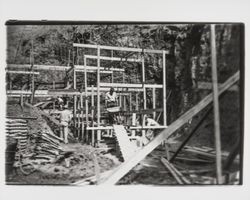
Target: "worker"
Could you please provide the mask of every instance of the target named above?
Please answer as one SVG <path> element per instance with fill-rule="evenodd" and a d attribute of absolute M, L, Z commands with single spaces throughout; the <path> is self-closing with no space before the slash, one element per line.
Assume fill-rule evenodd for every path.
<path fill-rule="evenodd" d="M 155 120 L 151 118 L 147 115 L 145 115 L 145 125 L 148 126 L 159 126 L 159 123 L 155 121 Z M 150 140 L 152 140 L 155 136 L 154 131 L 152 129 L 148 129 L 146 133 L 146 138 Z"/>
<path fill-rule="evenodd" d="M 64 109 L 63 108 L 64 101 L 59 95 L 57 98 L 57 103 L 59 107 L 60 110 Z"/>
<path fill-rule="evenodd" d="M 113 87 L 111 87 L 109 92 L 107 92 L 105 97 L 106 105 L 109 109 L 109 107 L 113 107 L 117 106 L 117 95 Z"/>
<path fill-rule="evenodd" d="M 117 95 L 113 87 L 111 87 L 109 92 L 106 93 L 105 98 L 105 103 L 107 108 L 109 108 L 116 107 L 118 103 L 117 99 L 118 101 Z M 117 122 L 117 117 L 115 113 L 109 112 L 109 122 L 110 124 L 114 124 L 115 122 L 116 120 Z"/>
<path fill-rule="evenodd" d="M 65 144 L 69 143 L 68 142 L 68 136 L 69 130 L 68 128 L 70 120 L 71 122 L 72 115 L 71 111 L 68 110 L 68 106 L 66 104 L 63 108 L 63 111 L 61 111 L 60 119 L 61 129 L 61 133 L 60 137 L 63 138 Z"/>

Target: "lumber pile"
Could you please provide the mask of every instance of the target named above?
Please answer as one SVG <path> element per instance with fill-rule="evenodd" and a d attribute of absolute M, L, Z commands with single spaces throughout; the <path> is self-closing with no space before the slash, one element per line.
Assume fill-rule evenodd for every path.
<path fill-rule="evenodd" d="M 21 119 L 15 118 L 17 119 L 11 119 L 7 118 L 6 121 L 6 130 L 7 138 L 10 137 L 16 139 L 18 142 L 17 146 L 19 151 L 24 152 L 27 146 L 28 135 L 28 131 L 27 120 Z"/>
<path fill-rule="evenodd" d="M 175 179 L 177 182 L 177 183 L 182 185 L 185 184 L 191 184 L 191 183 L 180 171 L 175 168 L 173 164 L 171 164 L 168 160 L 163 157 L 161 157 L 161 161 L 162 163 L 169 171 Z"/>
<path fill-rule="evenodd" d="M 62 139 L 52 134 L 48 131 L 44 130 L 46 131 L 39 132 L 36 138 L 36 146 L 34 150 L 35 156 L 33 156 L 34 159 L 46 162 L 51 162 L 62 152 L 62 148 L 60 145 L 60 141 L 62 141 Z"/>
<path fill-rule="evenodd" d="M 197 147 L 189 146 L 185 146 L 182 150 L 183 152 L 194 155 L 195 156 L 199 159 L 210 161 L 215 161 L 216 156 L 215 153 L 215 149 L 208 147 L 202 146 L 204 147 Z M 226 160 L 229 154 L 229 152 L 222 152 L 222 160 Z M 239 158 L 236 158 L 235 161 L 239 162 Z"/>

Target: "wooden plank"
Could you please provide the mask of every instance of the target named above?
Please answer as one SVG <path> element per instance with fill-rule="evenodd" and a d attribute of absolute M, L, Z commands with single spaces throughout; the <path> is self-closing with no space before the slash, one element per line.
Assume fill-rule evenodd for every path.
<path fill-rule="evenodd" d="M 219 108 L 218 89 L 217 70 L 217 65 L 216 48 L 216 44 L 215 25 L 213 24 L 211 25 L 210 26 L 211 30 L 211 34 L 210 39 L 211 37 L 211 53 L 212 73 L 213 93 L 214 117 L 214 127 L 215 137 L 216 157 L 216 164 L 217 180 L 218 184 L 222 184 L 223 183 L 222 176 L 222 169 L 221 150 L 221 146 L 220 127 L 220 121 Z"/>
<path fill-rule="evenodd" d="M 73 46 L 76 47 L 90 48 L 94 48 L 96 49 L 98 48 L 108 50 L 125 51 L 138 52 L 143 53 L 141 52 L 146 53 L 152 53 L 161 54 L 162 52 L 162 50 L 145 49 L 137 48 L 121 47 L 110 46 L 98 45 L 85 44 L 73 43 Z"/>
<path fill-rule="evenodd" d="M 144 130 L 149 129 L 165 129 L 168 127 L 166 126 L 134 126 L 136 127 L 130 126 L 124 126 L 127 127 L 132 130 L 141 129 L 146 129 Z M 96 127 L 87 127 L 87 130 L 112 130 L 113 128 L 113 126 L 100 126 Z"/>
<path fill-rule="evenodd" d="M 142 87 L 149 88 L 163 88 L 163 85 L 161 84 L 136 84 L 120 83 L 100 83 L 100 87 L 111 87 L 126 88 L 144 88 Z"/>
<path fill-rule="evenodd" d="M 6 119 L 12 121 L 12 120 L 15 121 L 22 122 L 26 123 L 27 121 L 25 120 L 35 120 L 38 118 L 36 117 L 31 117 L 17 116 L 7 116 L 5 117 L 9 119 Z"/>
<path fill-rule="evenodd" d="M 28 75 L 32 74 L 35 75 L 39 75 L 40 73 L 39 72 L 27 71 L 15 71 L 7 70 L 6 73 L 13 74 L 30 74 Z"/>
<path fill-rule="evenodd" d="M 174 177 L 178 184 L 184 184 L 182 180 L 181 179 L 172 168 L 170 165 L 170 164 L 165 158 L 161 157 L 161 161 L 164 166 L 170 171 L 173 177 Z"/>
<path fill-rule="evenodd" d="M 101 67 L 100 65 L 100 73 L 101 71 L 106 72 L 115 72 L 113 71 L 118 72 L 124 72 L 125 70 L 120 68 L 116 68 L 110 67 L 111 68 L 105 67 Z M 97 72 L 98 68 L 98 66 L 86 66 L 86 68 L 88 72 L 92 71 L 93 72 Z M 76 67 L 75 65 L 76 69 L 78 72 L 83 71 L 85 70 L 83 65 L 76 65 Z"/>
<path fill-rule="evenodd" d="M 126 161 L 134 154 L 136 150 L 136 146 L 131 142 L 125 129 L 123 125 L 113 125 L 114 130 L 116 139 L 120 149 L 123 159 Z"/>
<path fill-rule="evenodd" d="M 81 93 L 79 90 L 75 89 L 51 89 L 47 90 L 36 90 L 35 95 L 35 97 L 47 97 L 61 95 L 81 95 Z M 13 96 L 20 97 L 21 93 L 24 96 L 29 96 L 33 93 L 29 90 L 27 91 L 19 90 L 6 90 L 7 96 Z M 133 91 L 142 91 L 138 89 L 129 88 L 128 91 L 124 92 L 119 89 L 116 90 L 119 96 L 120 95 L 125 96 L 131 94 L 128 92 Z M 106 92 L 110 90 L 110 88 L 100 88 L 100 92 Z M 88 96 L 92 95 L 90 86 L 88 89 L 87 96 Z M 92 94 L 97 95 L 97 91 L 96 93 L 97 88 L 95 87 L 94 86 L 94 91 L 96 91 Z"/>
<path fill-rule="evenodd" d="M 116 93 L 127 93 L 128 95 L 128 92 L 141 92 L 144 90 L 141 88 L 126 88 L 126 90 L 125 92 L 123 88 L 116 88 Z M 102 87 L 101 86 L 100 91 L 103 91 L 108 92 L 110 89 L 110 87 Z M 97 87 L 93 87 L 94 91 L 97 91 Z M 91 91 L 92 88 L 88 87 L 88 91 Z"/>
<path fill-rule="evenodd" d="M 124 62 L 141 62 L 141 59 L 131 58 L 124 58 L 114 57 L 110 57 L 100 56 L 100 59 L 103 60 L 115 61 Z M 91 55 L 86 55 L 86 58 L 91 59 L 97 59 L 97 56 Z"/>
<path fill-rule="evenodd" d="M 67 71 L 71 69 L 73 67 L 68 66 L 64 66 L 48 65 L 33 65 L 33 69 L 36 70 L 43 70 L 60 71 Z M 7 69 L 17 68 L 30 69 L 30 65 L 28 64 L 7 64 Z M 101 73 L 104 72 L 102 73 L 114 72 L 112 71 L 124 72 L 124 69 L 116 68 L 110 68 L 100 67 Z M 85 70 L 83 65 L 74 65 L 76 73 L 77 72 L 84 72 L 84 70 Z M 88 72 L 96 72 L 97 70 L 97 66 L 86 66 Z"/>
<path fill-rule="evenodd" d="M 209 104 L 212 102 L 213 98 L 212 94 L 210 94 L 207 96 L 198 103 L 193 107 L 190 109 L 179 118 L 171 124 L 170 124 L 168 128 L 164 130 L 145 146 L 140 150 L 136 152 L 132 158 L 128 161 L 120 165 L 114 172 L 111 176 L 102 182 L 104 184 L 112 185 L 114 184 L 121 178 L 126 174 L 137 164 L 143 159 L 159 145 L 166 139 L 172 135 L 175 131 L 181 127 L 186 123 Z M 231 87 L 235 82 L 239 80 L 239 71 L 238 71 L 225 82 L 223 84 L 219 91 L 219 94 L 221 94 Z"/>

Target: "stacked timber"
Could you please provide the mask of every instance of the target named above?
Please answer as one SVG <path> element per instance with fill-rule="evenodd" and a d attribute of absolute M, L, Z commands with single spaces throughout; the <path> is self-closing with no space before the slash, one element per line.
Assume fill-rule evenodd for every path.
<path fill-rule="evenodd" d="M 7 119 L 6 122 L 6 128 L 7 138 L 13 138 L 17 140 L 18 142 L 17 144 L 18 150 L 22 152 L 26 150 L 28 138 L 28 131 L 27 120 L 16 118 L 18 119 Z"/>
<path fill-rule="evenodd" d="M 196 147 L 190 146 L 186 146 L 183 148 L 183 152 L 195 155 L 197 158 L 205 160 L 215 161 L 216 155 L 215 149 L 208 147 L 202 146 L 204 147 Z M 229 154 L 229 152 L 222 151 L 224 152 L 220 153 L 222 154 L 222 160 L 226 160 Z M 238 157 L 234 160 L 237 162 L 239 162 L 239 157 Z"/>
<path fill-rule="evenodd" d="M 34 150 L 35 152 L 35 156 L 33 157 L 34 159 L 43 161 L 47 162 L 51 162 L 59 155 L 62 150 L 62 148 L 60 145 L 61 138 L 58 137 L 49 132 L 50 131 L 45 130 L 45 131 L 40 132 L 37 134 L 36 141 L 36 146 Z"/>

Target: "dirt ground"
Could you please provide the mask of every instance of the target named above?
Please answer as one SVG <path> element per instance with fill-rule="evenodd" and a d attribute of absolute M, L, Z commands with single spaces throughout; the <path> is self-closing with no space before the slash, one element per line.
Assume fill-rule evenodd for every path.
<path fill-rule="evenodd" d="M 79 143 L 72 143 L 68 144 L 60 144 L 65 152 L 72 152 L 67 158 L 69 164 L 66 163 L 65 159 L 58 159 L 54 162 L 35 165 L 35 171 L 28 175 L 24 175 L 18 167 L 14 174 L 6 178 L 7 184 L 49 185 L 68 185 L 82 179 L 96 175 L 95 174 L 94 154 L 96 155 L 98 163 L 100 169 L 100 173 L 113 169 L 120 164 L 119 158 L 109 152 L 108 151 L 104 143 L 104 148 L 97 148 Z M 142 184 L 147 185 L 177 185 L 176 181 L 161 162 L 159 158 L 167 156 L 164 148 L 158 148 L 152 152 L 117 183 L 122 185 L 127 184 L 138 185 Z M 28 120 L 29 133 L 32 138 L 40 130 L 47 129 L 52 131 L 47 124 L 46 120 L 33 110 L 27 107 L 22 108 L 15 102 L 7 102 L 7 116 L 19 116 L 36 117 L 36 120 Z M 204 181 L 201 177 L 215 177 L 214 171 L 215 167 L 215 163 L 211 164 L 198 164 L 175 161 L 174 163 L 177 168 L 194 184 Z M 201 146 L 213 147 L 214 142 L 212 133 L 213 121 L 213 115 L 211 114 L 187 145 L 200 147 Z M 228 151 L 233 143 L 233 138 L 237 137 L 239 132 L 239 127 L 238 120 L 235 119 L 234 115 L 229 115 L 227 118 L 233 123 L 228 123 L 228 121 L 222 120 L 222 148 Z M 172 151 L 176 150 L 187 135 L 178 135 L 177 133 L 173 139 L 174 143 L 170 146 Z M 227 99 L 231 99 L 230 103 L 222 101 L 222 116 L 225 117 L 225 108 L 235 99 L 229 94 Z M 200 170 L 203 169 L 209 170 L 200 174 L 188 173 L 188 170 Z M 239 111 L 233 106 L 228 110 L 231 112 Z M 239 169 L 239 165 L 235 165 L 232 169 L 232 171 L 236 171 Z M 29 153 L 32 153 L 32 145 L 30 145 Z M 193 122 L 195 125 L 195 118 Z"/>
<path fill-rule="evenodd" d="M 64 158 L 60 160 L 52 163 L 46 163 L 38 165 L 35 165 L 36 171 L 35 171 L 29 175 L 25 175 L 21 173 L 20 169 L 15 170 L 17 171 L 6 181 L 10 184 L 47 185 L 53 184 L 58 185 L 64 184 L 67 185 L 82 179 L 85 178 L 90 177 L 95 175 L 95 169 L 93 153 L 97 158 L 98 163 L 101 173 L 111 169 L 118 165 L 119 161 L 115 157 L 111 155 L 106 155 L 106 152 L 102 150 L 96 149 L 91 146 L 83 145 L 77 143 L 75 144 L 71 144 L 63 145 L 63 150 L 70 152 L 74 152 L 67 158 L 69 161 L 68 167 Z"/>
<path fill-rule="evenodd" d="M 67 158 L 67 163 L 66 165 L 65 157 L 61 155 L 61 160 L 59 155 L 53 163 L 37 163 L 33 162 L 32 158 L 26 158 L 27 161 L 32 163 L 35 167 L 35 171 L 28 175 L 24 175 L 21 171 L 20 168 L 16 168 L 15 172 L 11 176 L 7 176 L 6 179 L 7 184 L 26 184 L 33 185 L 40 184 L 44 185 L 57 184 L 69 184 L 81 179 L 95 175 L 94 155 L 96 156 L 99 168 L 101 173 L 105 171 L 110 170 L 119 164 L 120 162 L 116 157 L 109 153 L 104 149 L 97 149 L 89 145 L 83 145 L 80 143 L 74 143 L 66 144 L 60 143 L 64 153 L 69 152 Z M 26 151 L 27 155 L 33 153 L 35 145 L 35 138 L 37 133 L 42 130 L 46 129 L 52 132 L 45 119 L 39 114 L 34 110 L 28 107 L 24 106 L 23 108 L 15 101 L 9 101 L 7 104 L 7 116 L 35 117 L 37 119 L 28 120 L 28 131 L 30 138 L 29 144 Z"/>

